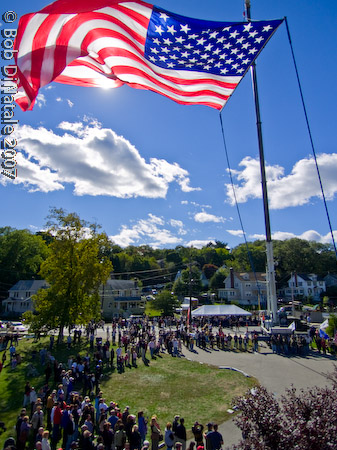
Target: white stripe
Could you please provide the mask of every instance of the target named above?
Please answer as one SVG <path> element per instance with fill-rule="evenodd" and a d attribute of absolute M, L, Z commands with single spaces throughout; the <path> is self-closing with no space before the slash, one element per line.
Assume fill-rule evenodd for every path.
<path fill-rule="evenodd" d="M 68 64 L 80 55 L 82 42 L 88 33 L 93 30 L 99 28 L 104 28 L 109 30 L 116 31 L 134 42 L 140 50 L 142 52 L 144 52 L 144 45 L 140 44 L 134 39 L 123 29 L 117 25 L 107 20 L 102 20 L 92 19 L 94 20 L 89 20 L 84 23 L 77 28 L 69 40 L 66 61 L 67 65 Z M 120 20 L 126 20 L 124 14 L 115 13 L 114 18 L 119 16 Z M 146 31 L 142 26 L 142 36 L 146 39 Z M 130 28 L 134 28 L 135 23 L 133 20 L 131 25 L 130 23 Z M 90 46 L 97 54 L 98 51 L 93 48 L 91 43 Z"/>
<path fill-rule="evenodd" d="M 191 96 L 186 96 L 177 94 L 171 91 L 167 90 L 148 80 L 144 80 L 144 78 L 140 76 L 127 74 L 126 76 L 119 76 L 120 80 L 130 83 L 134 83 L 151 88 L 156 91 L 175 99 L 185 101 L 191 103 L 195 103 L 200 101 L 216 103 L 217 104 L 222 105 L 224 104 L 224 100 L 211 94 L 207 96 L 203 94 Z M 231 89 L 229 96 L 233 91 Z M 125 80 L 122 79 L 125 78 Z"/>
<path fill-rule="evenodd" d="M 50 30 L 47 40 L 42 64 L 41 69 L 41 78 L 40 82 L 42 87 L 52 81 L 52 78 L 54 70 L 54 54 L 56 41 L 59 35 L 61 29 L 67 22 L 73 18 L 77 14 L 64 14 L 59 17 Z"/>
<path fill-rule="evenodd" d="M 212 76 L 207 77 L 199 77 L 199 72 L 195 72 L 192 79 L 200 79 L 206 81 L 203 83 L 199 83 L 188 85 L 183 84 L 179 84 L 179 79 L 185 79 L 185 71 L 170 71 L 169 75 L 178 79 L 176 82 L 170 81 L 163 78 L 159 75 L 153 72 L 145 65 L 139 63 L 126 57 L 118 57 L 113 56 L 106 58 L 106 64 L 113 69 L 114 67 L 119 66 L 124 66 L 133 67 L 141 70 L 157 80 L 163 84 L 165 84 L 170 87 L 180 89 L 189 92 L 193 92 L 205 89 L 211 90 L 219 93 L 222 95 L 229 95 L 233 91 L 236 86 L 233 88 L 228 88 L 216 85 L 210 85 L 209 79 L 212 79 Z M 241 77 L 235 77 L 238 83 Z M 227 82 L 227 80 L 222 79 L 221 82 Z M 126 77 L 128 76 L 127 72 L 125 76 Z M 125 78 L 123 81 L 127 81 Z M 126 68 L 125 72 L 128 70 Z"/>

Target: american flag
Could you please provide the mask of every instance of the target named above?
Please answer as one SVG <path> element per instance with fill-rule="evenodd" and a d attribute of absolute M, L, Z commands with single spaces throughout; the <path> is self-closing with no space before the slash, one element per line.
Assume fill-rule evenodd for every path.
<path fill-rule="evenodd" d="M 221 110 L 250 66 L 282 21 L 278 20 L 234 23 L 199 20 L 175 14 L 138 0 L 58 0 L 38 12 L 25 15 L 20 19 L 15 46 L 19 80 L 16 101 L 23 110 L 32 109 L 40 88 L 53 81 L 80 86 L 114 88 L 126 84 L 132 87 L 151 90 L 182 104 L 202 104 Z"/>

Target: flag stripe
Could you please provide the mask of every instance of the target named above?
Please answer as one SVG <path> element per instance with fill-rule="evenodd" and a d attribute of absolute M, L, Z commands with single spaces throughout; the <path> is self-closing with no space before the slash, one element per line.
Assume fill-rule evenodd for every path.
<path fill-rule="evenodd" d="M 233 92 L 262 46 L 261 42 L 268 40 L 271 34 L 268 29 L 276 29 L 281 21 L 272 27 L 265 21 L 258 26 L 200 21 L 165 12 L 142 1 L 94 0 L 73 0 L 70 4 L 65 0 L 58 0 L 37 13 L 24 16 L 20 19 L 18 35 L 14 46 L 18 51 L 16 59 L 20 79 L 17 100 L 21 107 L 31 109 L 40 88 L 52 81 L 84 86 L 118 87 L 125 83 L 136 88 L 152 90 L 183 104 L 202 104 L 221 109 Z"/>

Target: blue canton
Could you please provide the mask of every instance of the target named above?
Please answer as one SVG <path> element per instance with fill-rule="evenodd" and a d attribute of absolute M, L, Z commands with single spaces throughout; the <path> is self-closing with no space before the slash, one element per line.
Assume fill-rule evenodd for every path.
<path fill-rule="evenodd" d="M 223 76 L 243 76 L 253 61 L 262 49 L 282 20 L 233 23 L 207 21 L 188 18 L 153 7 L 152 15 L 149 23 L 145 48 L 145 58 L 150 62 L 164 69 L 198 71 Z"/>

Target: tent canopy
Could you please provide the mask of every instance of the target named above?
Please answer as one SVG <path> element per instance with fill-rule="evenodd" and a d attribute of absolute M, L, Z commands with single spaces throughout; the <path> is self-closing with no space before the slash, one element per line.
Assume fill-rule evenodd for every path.
<path fill-rule="evenodd" d="M 192 317 L 203 316 L 228 316 L 232 315 L 239 316 L 251 316 L 251 313 L 235 305 L 204 305 L 192 311 Z"/>

